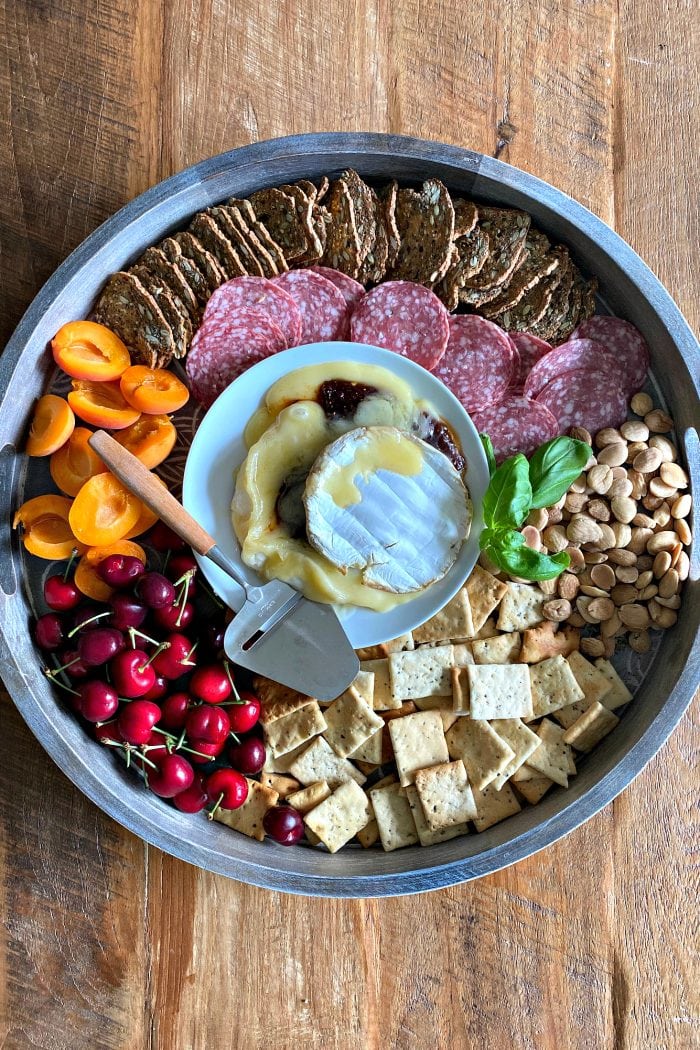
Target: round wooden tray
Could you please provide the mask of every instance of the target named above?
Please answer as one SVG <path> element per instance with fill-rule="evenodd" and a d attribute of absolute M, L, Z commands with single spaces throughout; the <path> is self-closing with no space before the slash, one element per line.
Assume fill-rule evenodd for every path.
<path fill-rule="evenodd" d="M 551 238 L 567 244 L 582 270 L 598 277 L 602 301 L 611 311 L 638 325 L 649 341 L 657 384 L 675 419 L 696 495 L 700 486 L 700 447 L 694 425 L 700 417 L 697 378 L 700 374 L 700 349 L 672 298 L 631 248 L 593 214 L 544 182 L 488 157 L 438 143 L 388 135 L 331 133 L 270 140 L 217 156 L 177 174 L 131 202 L 92 234 L 53 275 L 30 306 L 0 359 L 0 674 L 27 724 L 66 775 L 105 812 L 153 845 L 203 868 L 265 887 L 303 894 L 348 897 L 381 896 L 426 891 L 488 874 L 544 848 L 588 819 L 621 791 L 661 747 L 690 702 L 700 677 L 699 604 L 697 600 L 698 556 L 694 548 L 682 615 L 676 627 L 662 636 L 658 655 L 649 668 L 630 657 L 626 677 L 641 684 L 619 727 L 583 763 L 569 790 L 553 789 L 541 803 L 478 835 L 463 837 L 425 849 L 417 847 L 394 852 L 346 850 L 335 856 L 316 849 L 286 849 L 270 842 L 258 843 L 215 823 L 177 812 L 148 792 L 103 749 L 87 740 L 80 723 L 57 703 L 29 634 L 31 607 L 22 551 L 10 527 L 13 509 L 24 499 L 28 459 L 20 453 L 32 402 L 47 388 L 53 366 L 46 345 L 62 323 L 86 315 L 108 275 L 132 262 L 149 245 L 187 224 L 192 214 L 232 195 L 243 197 L 261 187 L 337 173 L 349 165 L 368 178 L 416 181 L 437 176 L 453 190 L 481 201 L 523 208 Z M 181 470 L 177 455 L 167 469 Z"/>

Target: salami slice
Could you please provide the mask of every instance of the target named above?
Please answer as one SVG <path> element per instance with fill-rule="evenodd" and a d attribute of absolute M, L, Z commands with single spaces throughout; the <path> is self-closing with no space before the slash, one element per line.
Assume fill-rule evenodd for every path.
<path fill-rule="evenodd" d="M 612 379 L 608 372 L 592 372 L 586 368 L 562 374 L 551 380 L 537 396 L 536 402 L 548 409 L 557 419 L 561 433 L 573 426 L 585 427 L 592 435 L 604 427 L 617 427 L 625 420 L 627 413 L 627 401 L 625 393 Z"/>
<path fill-rule="evenodd" d="M 349 311 L 344 297 L 335 285 L 325 277 L 306 269 L 287 271 L 274 279 L 274 283 L 288 293 L 295 301 L 300 311 L 302 322 L 300 345 L 333 340 L 341 338 L 345 330 L 347 315 Z"/>
<path fill-rule="evenodd" d="M 377 286 L 358 301 L 351 316 L 350 326 L 352 339 L 357 342 L 386 348 L 407 357 L 429 370 L 435 367 L 446 351 L 449 335 L 448 313 L 436 295 L 426 287 L 407 281 L 388 281 Z"/>
<path fill-rule="evenodd" d="M 533 335 L 523 332 L 511 332 L 509 335 L 519 354 L 519 366 L 518 371 L 511 384 L 512 389 L 518 393 L 522 393 L 527 378 L 531 370 L 538 361 L 553 349 L 551 344 Z"/>
<path fill-rule="evenodd" d="M 531 455 L 539 445 L 557 436 L 561 432 L 557 420 L 547 408 L 525 397 L 519 396 L 509 396 L 497 404 L 488 406 L 472 414 L 472 420 L 479 431 L 488 434 L 492 441 L 497 463 L 518 452 Z"/>
<path fill-rule="evenodd" d="M 625 376 L 625 388 L 630 394 L 639 390 L 644 384 L 650 361 L 649 347 L 645 339 L 636 327 L 623 319 L 610 316 L 596 315 L 584 321 L 577 327 L 569 338 L 589 338 L 601 342 L 617 357 Z"/>
<path fill-rule="evenodd" d="M 433 372 L 453 392 L 468 412 L 478 411 L 487 405 L 497 403 L 505 396 L 514 375 L 517 362 L 517 351 L 508 336 L 494 323 L 476 315 L 456 315 L 449 318 L 449 341 L 444 355 Z"/>
<path fill-rule="evenodd" d="M 215 316 L 208 319 L 196 332 L 186 359 L 186 369 L 193 395 L 204 407 L 209 407 L 224 389 L 236 378 L 254 364 L 286 348 L 287 344 L 284 334 L 278 325 L 264 312 L 246 308 L 229 312 L 225 317 Z"/>
<path fill-rule="evenodd" d="M 211 295 L 204 312 L 203 324 L 214 318 L 225 318 L 233 311 L 249 308 L 266 314 L 283 331 L 288 347 L 299 345 L 301 339 L 302 323 L 300 310 L 292 296 L 282 288 L 264 277 L 248 276 L 240 276 L 224 283 Z"/>
<path fill-rule="evenodd" d="M 352 308 L 355 304 L 365 293 L 365 288 L 360 282 L 340 271 L 324 266 L 315 265 L 307 268 L 311 272 L 318 274 L 331 282 L 341 293 L 347 305 Z"/>
<path fill-rule="evenodd" d="M 524 386 L 524 392 L 526 396 L 533 398 L 553 379 L 566 373 L 586 369 L 592 372 L 601 371 L 609 373 L 615 384 L 625 389 L 625 376 L 615 355 L 602 344 L 587 338 L 572 339 L 549 352 L 534 365 L 528 376 Z M 633 390 L 625 390 L 630 395 Z"/>

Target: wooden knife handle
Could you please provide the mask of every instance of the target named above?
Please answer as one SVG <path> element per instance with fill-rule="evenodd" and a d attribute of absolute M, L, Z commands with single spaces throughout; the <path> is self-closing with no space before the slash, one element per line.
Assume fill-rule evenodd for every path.
<path fill-rule="evenodd" d="M 104 431 L 96 431 L 89 439 L 88 443 L 119 480 L 198 553 L 204 556 L 215 546 L 215 539 L 207 533 L 149 470 L 131 453 Z"/>

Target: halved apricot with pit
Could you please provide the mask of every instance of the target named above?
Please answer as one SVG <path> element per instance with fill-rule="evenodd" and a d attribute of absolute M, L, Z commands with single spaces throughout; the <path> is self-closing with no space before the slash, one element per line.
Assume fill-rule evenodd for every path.
<path fill-rule="evenodd" d="M 116 380 L 131 364 L 129 351 L 124 343 L 114 332 L 102 325 L 91 321 L 82 320 L 67 323 L 57 332 L 51 343 L 54 360 L 59 367 L 70 376 L 81 380 L 100 381 Z"/>
<path fill-rule="evenodd" d="M 105 472 L 107 468 L 101 459 L 87 443 L 93 432 L 84 427 L 76 427 L 67 442 L 51 456 L 49 467 L 52 479 L 60 490 L 71 496 L 76 496 L 85 481 L 99 473 Z"/>
<path fill-rule="evenodd" d="M 59 560 L 69 558 L 75 549 L 82 554 L 85 550 L 85 545 L 78 540 L 72 530 L 69 519 L 73 501 L 63 496 L 53 495 L 42 495 L 26 501 L 14 514 L 13 527 L 23 526 L 22 540 L 26 549 L 31 553 L 39 557 L 50 560 Z"/>
<path fill-rule="evenodd" d="M 48 393 L 37 400 L 34 410 L 26 450 L 28 456 L 39 457 L 50 455 L 62 447 L 72 434 L 75 426 L 75 415 L 70 405 L 64 398 Z"/>
<path fill-rule="evenodd" d="M 122 539 L 136 523 L 142 512 L 142 502 L 132 493 L 109 471 L 94 476 L 85 482 L 75 498 L 70 510 L 69 519 L 72 530 L 80 541 L 89 546 L 105 546 Z"/>
<path fill-rule="evenodd" d="M 186 386 L 171 372 L 166 369 L 151 368 L 141 365 L 132 365 L 120 376 L 120 388 L 126 400 L 134 407 L 145 413 L 154 414 L 164 414 L 176 411 L 185 405 L 189 399 L 189 392 Z"/>
<path fill-rule="evenodd" d="M 157 467 L 166 459 L 174 447 L 177 435 L 177 430 L 167 415 L 143 415 L 134 424 L 115 435 L 115 439 L 150 469 Z"/>
<path fill-rule="evenodd" d="M 73 390 L 68 394 L 68 402 L 77 416 L 93 426 L 115 430 L 123 429 L 133 424 L 140 417 L 140 411 L 132 407 L 123 397 L 118 381 L 102 382 L 74 379 L 72 383 Z"/>
<path fill-rule="evenodd" d="M 127 540 L 121 540 L 108 546 L 96 547 L 90 547 L 79 561 L 74 577 L 75 584 L 84 595 L 98 601 L 107 601 L 115 590 L 101 578 L 97 571 L 98 564 L 114 553 L 138 558 L 145 566 L 146 562 L 146 556 L 142 547 Z"/>

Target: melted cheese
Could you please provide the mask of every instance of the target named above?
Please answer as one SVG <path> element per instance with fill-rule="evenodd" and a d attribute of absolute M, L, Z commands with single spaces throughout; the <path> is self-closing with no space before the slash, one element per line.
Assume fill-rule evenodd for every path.
<path fill-rule="evenodd" d="M 388 428 L 377 428 L 372 431 L 373 440 L 354 444 L 352 456 L 348 462 L 341 462 L 328 458 L 327 475 L 324 479 L 325 494 L 340 508 L 346 508 L 361 501 L 361 493 L 358 484 L 361 478 L 366 481 L 379 470 L 402 475 L 419 475 L 423 466 L 423 456 L 419 446 L 404 438 L 399 430 Z"/>

